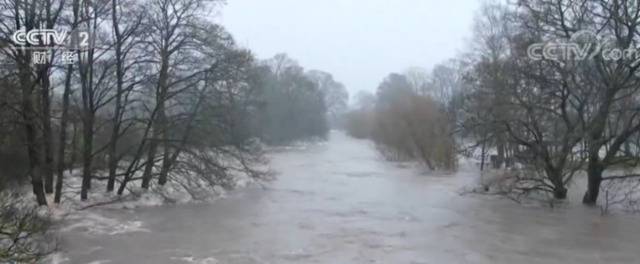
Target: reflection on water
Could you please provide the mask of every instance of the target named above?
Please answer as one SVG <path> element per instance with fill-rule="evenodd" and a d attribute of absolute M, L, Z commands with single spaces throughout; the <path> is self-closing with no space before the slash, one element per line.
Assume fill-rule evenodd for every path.
<path fill-rule="evenodd" d="M 280 173 L 277 180 L 266 187 L 239 190 L 228 198 L 209 205 L 203 204 L 141 209 L 134 211 L 101 211 L 103 215 L 125 222 L 141 223 L 144 231 L 113 234 L 96 234 L 76 229 L 62 233 L 62 246 L 71 263 L 86 263 L 99 260 L 106 263 L 492 263 L 639 263 L 640 219 L 627 216 L 600 217 L 597 209 L 588 209 L 576 203 L 557 209 L 524 207 L 505 200 L 484 197 L 458 196 L 459 189 L 473 181 L 477 174 L 471 165 L 463 165 L 459 173 L 449 176 L 425 174 L 410 166 L 402 167 L 383 161 L 367 141 L 353 139 L 334 131 L 329 142 L 300 149 L 274 153 L 271 166 Z"/>

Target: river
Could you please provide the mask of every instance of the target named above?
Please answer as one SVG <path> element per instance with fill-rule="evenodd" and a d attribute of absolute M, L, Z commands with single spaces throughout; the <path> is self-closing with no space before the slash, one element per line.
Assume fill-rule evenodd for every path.
<path fill-rule="evenodd" d="M 271 167 L 278 173 L 277 179 L 261 186 L 234 191 L 225 198 L 210 204 L 179 205 L 127 210 L 104 210 L 99 212 L 120 222 L 137 223 L 138 229 L 127 232 L 95 233 L 80 229 L 72 229 L 60 232 L 60 246 L 66 259 L 63 263 L 151 263 L 248 263 L 459 263 L 640 263 L 640 219 L 632 216 L 618 215 L 602 217 L 597 209 L 584 207 L 575 201 L 556 209 L 539 206 L 523 206 L 504 199 L 459 194 L 460 190 L 478 177 L 477 168 L 471 164 L 462 164 L 459 172 L 452 175 L 427 173 L 413 166 L 384 161 L 369 141 L 353 139 L 339 132 L 332 132 L 329 142 L 302 147 L 270 153 Z"/>

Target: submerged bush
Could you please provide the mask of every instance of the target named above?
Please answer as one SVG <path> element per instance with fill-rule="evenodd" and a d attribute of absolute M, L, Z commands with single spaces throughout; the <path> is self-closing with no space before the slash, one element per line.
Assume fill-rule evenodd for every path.
<path fill-rule="evenodd" d="M 50 229 L 51 223 L 49 216 L 41 211 L 34 205 L 26 205 L 22 203 L 12 195 L 4 194 L 0 194 L 0 263 L 35 263 L 53 251 L 54 247 L 48 231 Z"/>
<path fill-rule="evenodd" d="M 350 112 L 347 116 L 348 124 L 346 125 L 347 131 L 351 136 L 358 138 L 370 138 L 376 143 L 377 148 L 387 159 L 396 161 L 415 160 L 422 162 L 431 170 L 455 170 L 457 166 L 456 146 L 451 127 L 451 118 L 443 104 L 426 95 L 417 94 L 410 86 L 404 76 L 392 74 L 379 86 L 374 106 L 361 103 L 361 108 Z"/>
<path fill-rule="evenodd" d="M 378 149 L 384 149 L 383 154 L 392 159 L 409 159 L 421 161 L 428 167 L 433 170 L 437 169 L 452 170 L 456 169 L 456 161 L 455 142 L 450 131 L 448 118 L 446 112 L 441 110 L 438 103 L 428 97 L 420 96 L 409 96 L 401 101 L 394 102 L 383 108 L 378 108 L 376 115 L 375 128 L 372 134 L 373 140 L 378 144 L 383 146 Z"/>

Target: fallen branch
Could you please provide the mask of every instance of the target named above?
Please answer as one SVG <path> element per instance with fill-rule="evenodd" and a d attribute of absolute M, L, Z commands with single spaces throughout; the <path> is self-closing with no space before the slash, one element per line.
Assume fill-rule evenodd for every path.
<path fill-rule="evenodd" d="M 119 195 L 116 199 L 108 201 L 100 202 L 85 206 L 78 209 L 78 211 L 82 211 L 91 208 L 101 206 L 118 203 L 123 201 L 125 197 L 120 197 Z"/>
<path fill-rule="evenodd" d="M 629 174 L 629 175 L 611 176 L 607 177 L 603 177 L 602 181 L 616 180 L 620 180 L 634 178 L 640 178 L 640 174 Z"/>

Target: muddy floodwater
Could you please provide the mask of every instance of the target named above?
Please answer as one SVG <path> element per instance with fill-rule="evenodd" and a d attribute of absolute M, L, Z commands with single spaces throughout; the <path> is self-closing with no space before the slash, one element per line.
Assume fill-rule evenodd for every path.
<path fill-rule="evenodd" d="M 462 164 L 459 172 L 453 175 L 440 175 L 422 172 L 413 166 L 404 166 L 384 161 L 369 142 L 350 138 L 338 132 L 332 132 L 329 142 L 270 153 L 272 168 L 279 173 L 277 179 L 261 188 L 255 187 L 235 191 L 226 198 L 210 204 L 184 205 L 138 209 L 134 211 L 121 210 L 97 212 L 119 223 L 133 223 L 136 228 L 119 232 L 88 232 L 86 228 L 74 228 L 61 231 L 60 245 L 67 263 L 114 263 L 123 264 L 146 263 L 152 264 L 171 263 L 331 263 L 489 263 L 640 263 L 640 219 L 634 216 L 618 215 L 600 217 L 598 209 L 584 207 L 575 201 L 554 209 L 534 206 L 524 206 L 493 197 L 461 196 L 458 191 L 477 180 L 478 172 L 473 164 Z M 577 192 L 585 188 L 576 186 Z"/>

